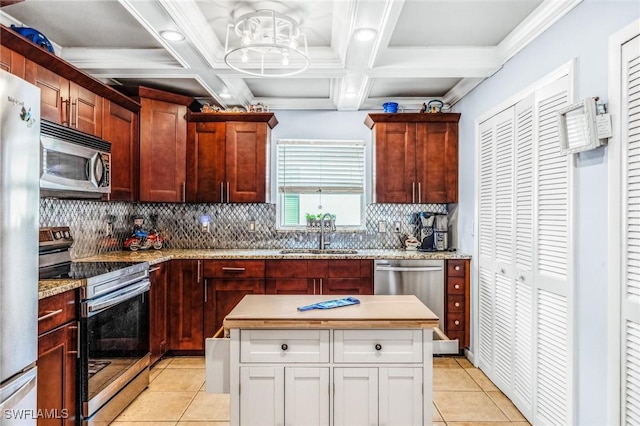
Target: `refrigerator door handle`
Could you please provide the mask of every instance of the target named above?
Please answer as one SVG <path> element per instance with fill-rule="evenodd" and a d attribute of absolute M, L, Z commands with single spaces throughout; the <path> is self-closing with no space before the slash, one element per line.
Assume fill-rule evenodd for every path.
<path fill-rule="evenodd" d="M 4 385 L 0 389 L 0 413 L 2 413 L 13 408 L 35 388 L 37 375 L 37 368 L 35 367 L 24 373 L 15 379 Z"/>

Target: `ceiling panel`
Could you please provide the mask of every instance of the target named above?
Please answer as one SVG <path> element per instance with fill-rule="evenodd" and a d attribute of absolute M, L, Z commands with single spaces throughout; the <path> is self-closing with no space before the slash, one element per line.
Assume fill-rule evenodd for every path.
<path fill-rule="evenodd" d="M 442 1 L 408 0 L 404 5 L 389 44 L 390 47 L 421 47 L 444 46 L 495 46 L 506 36 L 528 15 L 541 4 L 543 0 L 484 1 L 467 1 L 452 0 Z"/>
<path fill-rule="evenodd" d="M 249 78 L 245 80 L 247 85 L 255 97 L 294 98 L 329 98 L 331 84 L 329 79 L 286 78 L 274 79 Z"/>
<path fill-rule="evenodd" d="M 434 78 L 412 79 L 382 78 L 376 78 L 373 84 L 369 96 L 378 98 L 385 97 L 393 98 L 416 97 L 421 97 L 425 98 L 432 97 L 441 97 L 445 95 L 450 88 L 456 85 L 461 79 L 459 78 Z"/>
<path fill-rule="evenodd" d="M 3 11 L 29 26 L 36 29 L 46 36 L 53 42 L 64 47 L 97 48 L 117 47 L 128 48 L 156 48 L 161 46 L 116 0 L 96 0 L 68 1 L 26 1 L 2 8 Z"/>

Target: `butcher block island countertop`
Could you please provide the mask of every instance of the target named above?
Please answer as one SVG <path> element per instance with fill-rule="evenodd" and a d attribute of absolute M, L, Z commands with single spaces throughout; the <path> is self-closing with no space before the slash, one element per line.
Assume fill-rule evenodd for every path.
<path fill-rule="evenodd" d="M 299 307 L 344 297 L 331 295 L 246 295 L 225 318 L 224 325 L 229 338 L 206 338 L 206 391 L 210 393 L 230 392 L 230 425 L 298 425 L 321 424 L 332 426 L 401 424 L 406 425 L 431 425 L 433 408 L 432 331 L 438 324 L 438 317 L 415 296 L 357 295 L 360 303 L 331 309 L 315 309 L 298 312 Z"/>
<path fill-rule="evenodd" d="M 385 295 L 364 295 L 356 297 L 361 303 L 330 309 L 315 309 L 303 312 L 296 310 L 299 307 L 339 298 L 333 295 L 246 295 L 223 321 L 225 329 L 236 328 L 355 328 L 361 329 L 410 328 L 433 328 L 438 326 L 438 317 L 416 297 L 412 295 L 391 296 Z"/>

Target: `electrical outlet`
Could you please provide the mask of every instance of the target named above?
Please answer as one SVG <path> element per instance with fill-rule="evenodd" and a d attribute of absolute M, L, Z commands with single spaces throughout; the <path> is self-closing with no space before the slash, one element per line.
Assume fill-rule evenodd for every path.
<path fill-rule="evenodd" d="M 399 221 L 395 221 L 394 224 L 394 232 L 396 233 L 400 233 L 401 231 L 401 222 Z"/>
<path fill-rule="evenodd" d="M 381 233 L 386 233 L 387 231 L 387 226 L 386 221 L 379 221 L 378 226 L 378 232 Z"/>
<path fill-rule="evenodd" d="M 256 221 L 254 220 L 249 220 L 248 223 L 248 228 L 249 232 L 255 232 L 256 230 Z"/>
<path fill-rule="evenodd" d="M 201 222 L 201 232 L 204 233 L 210 233 L 210 222 Z"/>

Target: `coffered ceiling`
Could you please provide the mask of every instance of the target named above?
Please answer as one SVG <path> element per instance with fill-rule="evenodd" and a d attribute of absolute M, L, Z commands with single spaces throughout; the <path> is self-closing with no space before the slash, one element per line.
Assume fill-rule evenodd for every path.
<path fill-rule="evenodd" d="M 395 101 L 405 110 L 418 110 L 424 101 L 439 99 L 451 106 L 485 78 L 490 76 L 529 42 L 578 4 L 580 0 L 223 0 L 26 0 L 0 9 L 0 22 L 5 25 L 22 25 L 38 29 L 55 45 L 56 54 L 108 84 L 119 85 L 140 84 L 193 96 L 200 101 L 228 108 L 261 102 L 273 109 L 298 109 L 377 110 L 384 102 Z M 295 18 L 306 36 L 309 48 L 310 67 L 302 73 L 291 77 L 269 78 L 248 76 L 230 68 L 224 63 L 226 30 L 240 14 L 262 9 L 272 9 Z M 369 41 L 357 41 L 353 32 L 360 28 L 374 28 L 377 37 Z M 161 38 L 160 32 L 174 29 L 185 36 L 184 40 L 171 42 Z"/>

